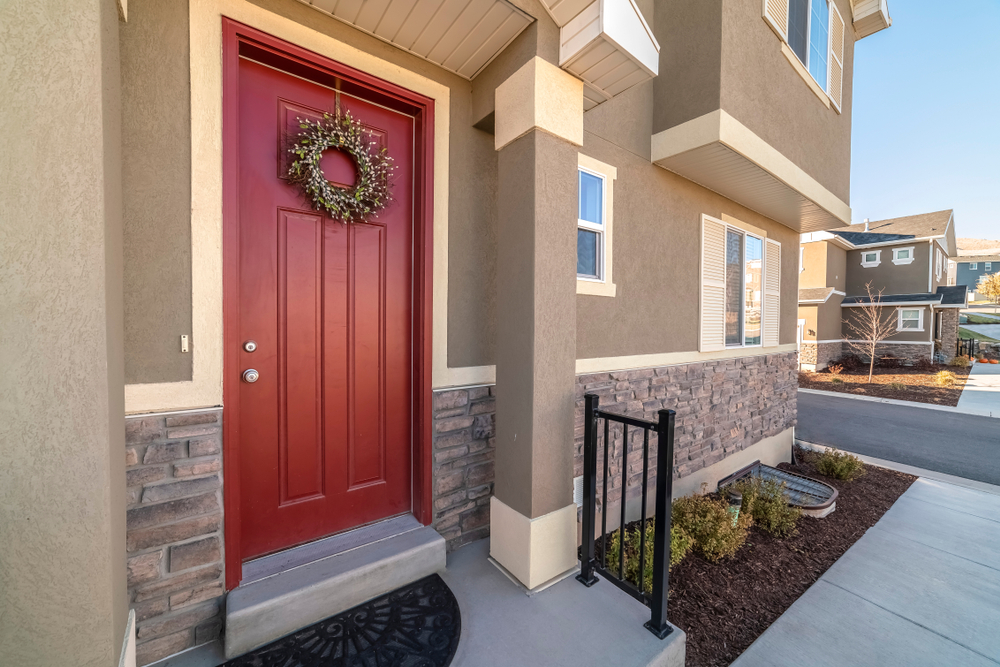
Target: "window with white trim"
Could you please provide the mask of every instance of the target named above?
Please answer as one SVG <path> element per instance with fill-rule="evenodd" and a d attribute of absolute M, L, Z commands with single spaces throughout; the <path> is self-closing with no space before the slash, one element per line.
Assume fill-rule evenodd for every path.
<path fill-rule="evenodd" d="M 985 262 L 984 264 L 984 268 L 986 272 L 990 272 L 992 269 L 991 262 Z"/>
<path fill-rule="evenodd" d="M 827 95 L 838 111 L 841 107 L 842 99 L 846 25 L 835 3 L 829 0 L 763 0 L 764 19 L 787 45 L 789 49 L 802 64 L 809 75 Z"/>
<path fill-rule="evenodd" d="M 936 252 L 936 276 L 939 281 L 941 277 L 943 260 L 941 251 L 938 249 Z"/>
<path fill-rule="evenodd" d="M 616 287 L 613 281 L 613 185 L 617 175 L 617 168 L 581 154 L 578 157 L 578 179 L 577 294 L 615 297 Z"/>
<path fill-rule="evenodd" d="M 772 347 L 778 345 L 780 322 L 780 244 L 751 229 L 745 229 L 703 215 L 702 226 L 702 238 L 700 351 L 710 351 L 741 347 Z"/>
<path fill-rule="evenodd" d="M 880 259 L 881 249 L 876 251 L 864 251 L 862 254 L 862 266 L 866 268 L 872 268 L 880 265 Z"/>
<path fill-rule="evenodd" d="M 895 265 L 904 265 L 912 263 L 914 260 L 914 247 L 908 247 L 906 248 L 893 248 L 892 251 L 893 258 L 892 260 Z"/>
<path fill-rule="evenodd" d="M 973 262 L 969 263 L 969 269 L 972 270 L 977 270 L 978 266 L 978 263 L 976 262 Z"/>
<path fill-rule="evenodd" d="M 912 309 L 900 308 L 898 311 L 898 331 L 923 331 L 923 309 Z"/>

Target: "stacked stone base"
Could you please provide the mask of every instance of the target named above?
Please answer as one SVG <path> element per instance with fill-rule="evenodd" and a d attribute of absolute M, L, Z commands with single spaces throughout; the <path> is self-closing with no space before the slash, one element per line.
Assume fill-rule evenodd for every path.
<path fill-rule="evenodd" d="M 937 350 L 945 359 L 949 360 L 956 356 L 959 333 L 958 328 L 960 310 L 957 308 L 943 308 L 939 311 L 941 314 L 941 325 L 940 338 L 936 346 Z"/>
<path fill-rule="evenodd" d="M 844 345 L 842 341 L 818 343 L 807 341 L 802 341 L 799 352 L 799 362 L 801 369 L 819 371 L 824 369 L 841 358 L 844 352 Z"/>
<path fill-rule="evenodd" d="M 913 365 L 920 361 L 933 361 L 934 345 L 928 344 L 880 343 L 876 349 L 876 363 L 887 358 L 898 359 L 902 365 Z M 870 356 L 859 354 L 863 361 L 870 361 Z M 854 350 L 846 350 L 852 352 Z"/>

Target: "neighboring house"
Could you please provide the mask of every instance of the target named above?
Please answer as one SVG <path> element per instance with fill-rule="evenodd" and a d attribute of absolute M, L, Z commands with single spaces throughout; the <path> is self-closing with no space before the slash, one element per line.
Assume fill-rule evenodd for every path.
<path fill-rule="evenodd" d="M 956 353 L 959 309 L 966 305 L 965 287 L 948 286 L 948 258 L 956 253 L 954 214 L 948 210 L 938 212 L 858 224 L 829 232 L 803 234 L 800 255 L 799 301 L 800 363 L 806 370 L 820 370 L 850 351 L 845 341 L 858 338 L 847 323 L 868 300 L 867 285 L 881 294 L 880 302 L 896 325 L 896 332 L 880 346 L 879 355 L 898 358 L 910 363 L 922 358 L 930 359 L 936 351 L 949 358 Z"/>
<path fill-rule="evenodd" d="M 1000 272 L 1000 248 L 984 250 L 959 250 L 958 255 L 955 259 L 956 269 L 955 268 L 956 284 L 966 285 L 970 294 L 970 300 L 976 301 L 986 299 L 978 294 L 977 287 L 989 276 Z"/>
<path fill-rule="evenodd" d="M 265 639 L 252 600 L 278 604 L 259 580 L 311 557 L 297 547 L 362 525 L 388 545 L 405 525 L 411 564 L 351 581 L 368 598 L 446 565 L 444 550 L 489 537 L 492 557 L 531 590 L 577 566 L 575 478 L 581 474 L 582 394 L 596 391 L 607 408 L 651 417 L 660 408 L 676 409 L 675 493 L 693 493 L 753 461 L 789 460 L 796 417 L 796 307 L 800 234 L 848 225 L 854 43 L 890 24 L 884 2 L 840 0 L 539 2 L 535 0 L 392 1 L 190 0 L 103 0 L 75 3 L 37 0 L 0 11 L 4 54 L 3 154 L 10 165 L 2 186 L 3 399 L 2 616 L 0 656 L 25 664 L 116 664 L 130 606 L 136 613 L 140 665 L 221 637 L 231 655 Z M 347 109 L 394 161 L 391 205 L 348 225 L 318 212 L 286 178 L 300 121 Z M 333 150 L 322 159 L 325 178 L 350 188 L 358 176 L 351 158 Z M 340 611 L 344 599 L 332 594 L 310 620 Z M 627 442 L 630 467 L 643 445 Z M 292 593 L 279 604 L 305 609 Z M 930 245 L 910 246 L 918 263 Z"/>

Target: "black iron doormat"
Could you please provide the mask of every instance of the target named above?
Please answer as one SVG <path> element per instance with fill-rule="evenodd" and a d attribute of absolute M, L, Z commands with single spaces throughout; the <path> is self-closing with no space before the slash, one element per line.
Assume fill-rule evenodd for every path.
<path fill-rule="evenodd" d="M 225 667 L 447 667 L 454 657 L 460 636 L 461 622 L 457 600 L 441 578 L 434 574 L 397 590 L 317 623 L 250 653 L 225 663 Z"/>

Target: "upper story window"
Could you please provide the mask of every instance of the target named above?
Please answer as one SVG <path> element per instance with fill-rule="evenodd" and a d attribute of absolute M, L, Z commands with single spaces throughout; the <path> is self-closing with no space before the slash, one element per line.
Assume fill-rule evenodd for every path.
<path fill-rule="evenodd" d="M 764 0 L 764 18 L 785 43 L 782 50 L 817 95 L 829 106 L 831 101 L 839 113 L 842 102 L 846 25 L 835 3 L 828 0 Z M 799 61 L 804 67 L 798 67 Z"/>
<path fill-rule="evenodd" d="M 578 180 L 577 293 L 601 296 L 615 296 L 616 288 L 612 280 L 613 184 L 617 174 L 617 168 L 581 154 L 579 158 Z"/>
<path fill-rule="evenodd" d="M 909 247 L 905 248 L 895 248 L 892 250 L 893 256 L 893 263 L 897 265 L 903 265 L 912 263 L 914 260 L 914 247 Z"/>
<path fill-rule="evenodd" d="M 992 269 L 992 263 L 990 262 L 985 262 L 984 264 L 984 268 L 986 272 L 990 272 Z"/>
<path fill-rule="evenodd" d="M 923 309 L 908 309 L 900 308 L 898 318 L 898 330 L 923 331 Z"/>
<path fill-rule="evenodd" d="M 828 0 L 789 0 L 788 41 L 790 47 L 820 86 L 826 91 L 828 78 L 830 9 Z"/>
<path fill-rule="evenodd" d="M 880 265 L 880 259 L 881 249 L 876 251 L 866 251 L 862 253 L 862 266 L 866 268 L 872 268 Z"/>
<path fill-rule="evenodd" d="M 943 256 L 940 250 L 936 248 L 936 275 L 938 280 L 940 280 L 942 271 L 943 260 Z"/>
<path fill-rule="evenodd" d="M 977 270 L 978 268 L 978 263 L 976 262 L 973 262 L 969 263 L 969 269 L 972 270 Z"/>

